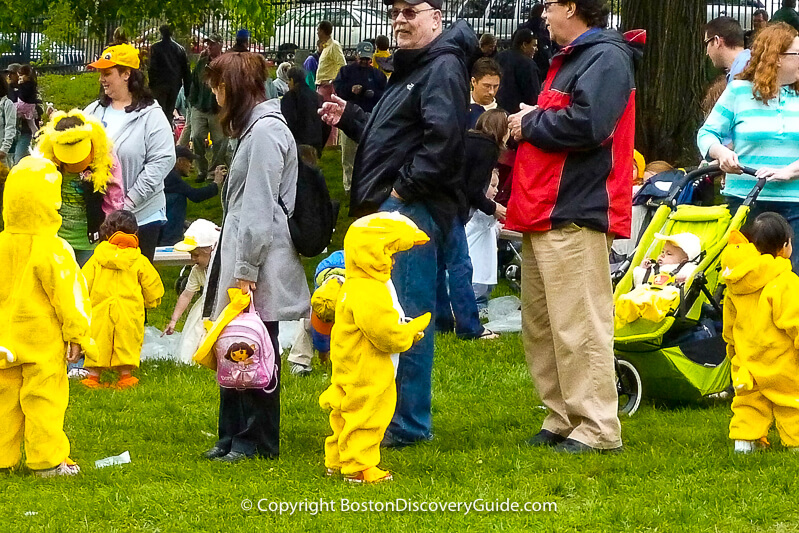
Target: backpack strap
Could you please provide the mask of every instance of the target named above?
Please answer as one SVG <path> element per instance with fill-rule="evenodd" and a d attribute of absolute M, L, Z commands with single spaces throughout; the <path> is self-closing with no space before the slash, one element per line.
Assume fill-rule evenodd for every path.
<path fill-rule="evenodd" d="M 225 224 L 223 220 L 220 230 L 218 245 L 215 251 L 208 275 L 206 287 L 206 296 L 203 308 L 202 318 L 210 318 L 214 306 L 216 302 L 216 293 L 218 290 L 219 278 L 221 266 L 221 247 Z M 265 118 L 273 118 L 287 124 L 282 115 L 276 115 L 270 112 L 257 117 L 245 130 L 238 140 L 238 143 L 231 158 L 231 166 L 237 152 L 243 140 L 250 135 L 255 125 L 261 120 Z M 282 202 L 279 197 L 279 201 L 282 207 Z M 213 296 L 211 293 L 212 289 L 214 292 Z"/>

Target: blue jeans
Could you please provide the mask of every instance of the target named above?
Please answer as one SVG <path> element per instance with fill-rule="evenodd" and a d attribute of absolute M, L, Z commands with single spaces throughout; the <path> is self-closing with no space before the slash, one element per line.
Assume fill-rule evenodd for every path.
<path fill-rule="evenodd" d="M 787 220 L 793 231 L 794 235 L 794 246 L 799 234 L 799 202 L 786 202 L 764 201 L 756 200 L 751 207 L 747 218 L 747 222 L 751 222 L 760 214 L 766 212 L 774 212 L 779 214 Z M 724 196 L 731 214 L 733 216 L 744 200 L 737 197 Z M 799 250 L 794 250 L 791 259 L 792 268 L 793 272 L 799 274 Z"/>
<path fill-rule="evenodd" d="M 16 138 L 12 146 L 11 150 L 13 154 L 13 164 L 15 165 L 19 163 L 21 159 L 29 155 L 29 149 L 32 138 L 32 134 L 19 133 Z"/>
<path fill-rule="evenodd" d="M 473 269 L 469 253 L 464 226 L 458 218 L 454 223 L 450 231 L 439 247 L 438 258 L 436 317 L 436 329 L 440 331 L 450 331 L 454 329 L 459 338 L 472 339 L 479 337 L 483 331 L 472 285 Z"/>
<path fill-rule="evenodd" d="M 380 207 L 380 211 L 397 211 L 411 220 L 430 237 L 430 242 L 395 255 L 395 262 L 391 277 L 406 316 L 417 317 L 430 311 L 435 319 L 436 292 L 437 248 L 442 238 L 440 230 L 424 204 L 418 202 L 406 203 L 390 196 Z M 400 444 L 432 439 L 431 420 L 431 381 L 434 347 L 434 319 L 425 331 L 425 337 L 400 356 L 396 377 L 397 399 L 395 413 L 386 433 L 386 438 Z"/>

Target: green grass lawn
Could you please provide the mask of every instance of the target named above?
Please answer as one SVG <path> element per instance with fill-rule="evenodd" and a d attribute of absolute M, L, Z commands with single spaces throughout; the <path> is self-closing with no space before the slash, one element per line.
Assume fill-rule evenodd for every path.
<path fill-rule="evenodd" d="M 70 479 L 38 480 L 23 471 L 0 477 L 0 530 L 5 531 L 488 531 L 677 531 L 799 531 L 796 485 L 798 456 L 775 446 L 773 450 L 748 457 L 735 456 L 726 437 L 730 415 L 728 402 L 678 408 L 660 407 L 645 403 L 634 417 L 622 419 L 625 453 L 611 456 L 564 457 L 546 449 L 532 449 L 520 444 L 538 430 L 545 413 L 530 382 L 519 335 L 504 335 L 496 341 L 460 341 L 451 335 L 437 335 L 433 384 L 434 441 L 413 447 L 383 452 L 383 465 L 395 473 L 393 483 L 358 488 L 323 475 L 323 440 L 329 431 L 326 415 L 316 402 L 329 381 L 324 367 L 305 378 L 283 371 L 281 449 L 280 460 L 253 460 L 230 466 L 200 459 L 199 455 L 215 442 L 218 391 L 211 371 L 164 362 L 146 362 L 140 371 L 141 385 L 129 391 L 89 390 L 73 385 L 66 425 L 74 459 L 83 467 L 82 474 Z M 346 506 L 414 505 L 477 501 L 488 508 L 506 500 L 539 509 L 544 502 L 553 502 L 557 510 L 506 512 L 345 511 Z M 170 287 L 178 269 L 160 269 L 168 290 L 162 306 L 149 316 L 153 326 L 164 327 L 176 298 Z M 334 197 L 342 198 L 337 150 L 330 150 L 321 162 Z M 133 463 L 95 470 L 93 461 L 129 450 Z M 221 213 L 215 200 L 190 207 L 189 218 L 204 216 L 218 221 Z M 348 219 L 345 204 L 331 250 L 339 248 Z M 268 508 L 281 504 L 305 502 L 305 510 L 278 512 Z M 315 515 L 309 502 L 334 502 Z M 305 260 L 311 270 L 317 260 Z M 244 510 L 250 501 L 256 509 Z"/>

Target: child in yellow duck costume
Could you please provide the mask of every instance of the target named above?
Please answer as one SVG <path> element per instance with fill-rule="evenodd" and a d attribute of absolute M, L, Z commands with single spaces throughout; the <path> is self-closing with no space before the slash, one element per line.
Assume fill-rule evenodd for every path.
<path fill-rule="evenodd" d="M 727 354 L 731 361 L 733 384 L 736 393 L 732 403 L 733 416 L 730 425 L 729 439 L 734 440 L 735 452 L 748 453 L 769 444 L 765 438 L 774 419 L 783 445 L 799 451 L 799 296 L 799 277 L 791 271 L 792 232 L 787 222 L 779 214 L 766 212 L 757 217 L 751 227 L 745 230 L 752 242 L 739 232 L 733 230 L 729 243 L 722 256 L 723 278 L 728 286 L 725 299 L 723 337 L 727 344 Z"/>
<path fill-rule="evenodd" d="M 427 242 L 430 238 L 409 219 L 397 213 L 378 213 L 356 220 L 350 227 L 344 240 L 346 279 L 340 290 L 335 313 L 335 324 L 332 329 L 330 354 L 332 363 L 331 385 L 319 398 L 322 408 L 331 410 L 330 421 L 333 432 L 325 441 L 325 463 L 329 474 L 340 471 L 348 481 L 372 483 L 391 479 L 391 474 L 377 467 L 380 461 L 380 443 L 393 416 L 396 404 L 395 376 L 398 353 L 405 352 L 421 337 L 431 318 L 430 312 L 406 322 L 390 279 L 394 254 Z"/>
<path fill-rule="evenodd" d="M 21 446 L 24 442 L 28 467 L 43 476 L 76 474 L 80 469 L 69 459 L 70 445 L 63 429 L 69 394 L 66 366 L 67 344 L 71 361 L 77 361 L 82 347 L 87 354 L 96 356 L 96 348 L 90 337 L 90 306 L 87 289 L 69 245 L 56 236 L 62 220 L 58 212 L 61 202 L 61 176 L 51 162 L 43 158 L 25 157 L 10 173 L 5 186 L 3 214 L 5 229 L 0 235 L 0 362 L 0 470 L 15 467 L 21 461 Z"/>
<path fill-rule="evenodd" d="M 137 224 L 133 213 L 122 210 L 111 213 L 101 225 L 100 232 L 103 241 L 97 247 L 93 255 L 84 266 L 82 271 L 86 278 L 93 309 L 92 335 L 99 347 L 99 357 L 86 357 L 85 366 L 91 374 L 81 382 L 89 388 L 99 388 L 99 376 L 102 369 L 109 368 L 119 371 L 119 379 L 115 387 L 123 389 L 138 384 L 138 379 L 131 375 L 131 370 L 139 367 L 144 331 L 145 307 L 152 308 L 158 305 L 164 293 L 164 288 L 159 275 L 148 259 L 140 253 L 136 234 Z"/>

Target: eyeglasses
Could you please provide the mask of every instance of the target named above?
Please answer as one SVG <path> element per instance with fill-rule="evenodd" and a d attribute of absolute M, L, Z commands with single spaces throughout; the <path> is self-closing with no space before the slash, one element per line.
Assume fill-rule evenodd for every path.
<path fill-rule="evenodd" d="M 705 46 L 708 47 L 706 46 L 718 36 L 713 36 L 708 38 L 703 41 Z"/>
<path fill-rule="evenodd" d="M 409 7 L 401 9 L 397 8 L 392 8 L 388 9 L 388 14 L 391 20 L 396 20 L 401 13 L 406 21 L 410 21 L 414 20 L 419 13 L 438 9 L 432 8 L 417 10 Z"/>
<path fill-rule="evenodd" d="M 794 56 L 799 56 L 799 52 L 784 52 L 779 55 Z"/>
<path fill-rule="evenodd" d="M 549 11 L 550 7 L 550 6 L 564 3 L 561 1 L 551 1 L 549 2 L 543 2 L 544 10 L 545 11 Z"/>

